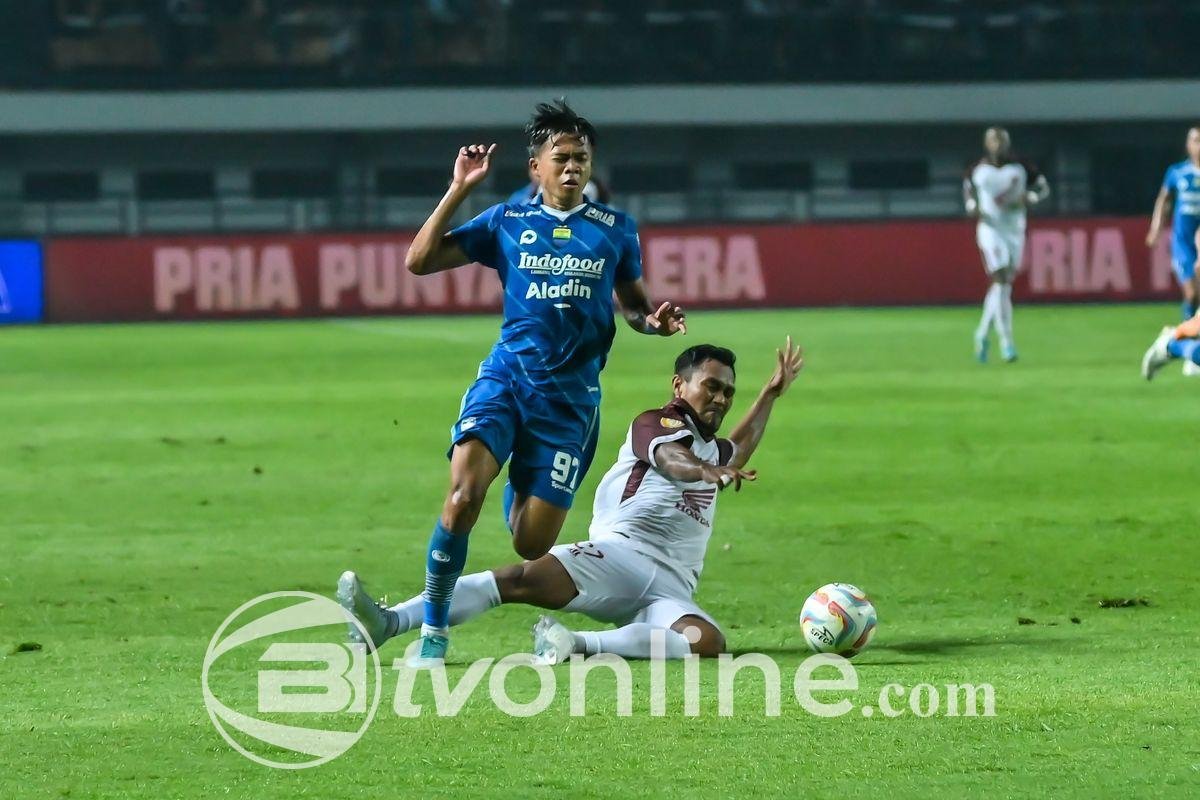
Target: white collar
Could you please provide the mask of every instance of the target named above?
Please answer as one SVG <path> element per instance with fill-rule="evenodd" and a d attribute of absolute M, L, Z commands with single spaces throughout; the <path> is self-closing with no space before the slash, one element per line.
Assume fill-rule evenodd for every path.
<path fill-rule="evenodd" d="M 574 208 L 564 211 L 547 206 L 541 199 L 541 194 L 539 193 L 536 198 L 541 208 L 544 212 L 561 221 L 565 221 L 569 216 L 580 211 L 588 205 L 588 201 L 585 200 Z"/>

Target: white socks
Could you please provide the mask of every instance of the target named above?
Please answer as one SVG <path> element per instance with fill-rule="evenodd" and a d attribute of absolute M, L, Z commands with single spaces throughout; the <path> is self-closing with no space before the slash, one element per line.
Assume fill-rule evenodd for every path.
<path fill-rule="evenodd" d="M 995 325 L 1003 348 L 1009 348 L 1013 347 L 1013 309 L 1011 297 L 1012 290 L 1011 284 L 993 283 L 985 296 L 982 315 L 976 334 L 976 339 L 983 339 L 987 337 L 993 324 Z"/>
<path fill-rule="evenodd" d="M 490 570 L 460 577 L 456 583 L 449 613 L 449 624 L 453 626 L 461 624 L 499 605 L 500 597 L 494 576 Z M 396 636 L 421 626 L 424 618 L 424 595 L 419 595 L 388 609 L 397 614 L 398 620 Z"/>
<path fill-rule="evenodd" d="M 652 634 L 662 633 L 665 658 L 680 659 L 692 653 L 686 636 L 674 630 L 659 628 L 646 623 L 632 623 L 614 630 L 574 633 L 576 650 L 585 654 L 610 653 L 631 659 L 647 659 L 651 657 Z M 462 576 L 456 583 L 449 613 L 450 626 L 459 625 L 499 605 L 501 600 L 493 572 L 486 571 Z M 398 625 L 395 636 L 422 627 L 424 611 L 424 596 L 419 595 L 388 609 L 397 615 Z"/>
<path fill-rule="evenodd" d="M 600 653 L 611 653 L 625 658 L 646 659 L 651 657 L 652 632 L 662 632 L 664 640 L 664 654 L 666 658 L 677 659 L 684 658 L 691 653 L 689 641 L 679 632 L 669 629 L 658 628 L 646 623 L 632 623 L 618 629 L 593 632 L 575 632 L 576 651 L 589 655 Z"/>
<path fill-rule="evenodd" d="M 999 290 L 998 305 L 995 322 L 1002 347 L 1007 350 L 1013 348 L 1013 333 L 1012 329 L 1013 307 L 1011 298 L 1012 292 L 1012 284 L 996 284 L 992 287 Z"/>
<path fill-rule="evenodd" d="M 983 304 L 982 315 L 976 333 L 976 339 L 985 339 L 989 334 L 993 323 L 997 316 L 999 308 L 999 294 L 1000 284 L 993 283 L 986 294 Z"/>

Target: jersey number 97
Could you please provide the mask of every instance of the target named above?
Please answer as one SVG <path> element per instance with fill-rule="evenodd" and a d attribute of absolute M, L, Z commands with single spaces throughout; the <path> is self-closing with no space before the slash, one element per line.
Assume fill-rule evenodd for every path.
<path fill-rule="evenodd" d="M 554 454 L 553 467 L 550 475 L 552 482 L 566 486 L 574 492 L 579 478 L 580 464 L 579 459 L 565 452 L 559 451 Z"/>

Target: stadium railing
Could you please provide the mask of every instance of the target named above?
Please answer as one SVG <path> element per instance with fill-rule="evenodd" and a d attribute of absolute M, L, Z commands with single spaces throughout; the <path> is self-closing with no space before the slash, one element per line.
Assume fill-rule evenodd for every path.
<path fill-rule="evenodd" d="M 94 201 L 35 202 L 14 197 L 0 198 L 0 236 L 108 234 L 113 235 L 144 235 L 172 233 L 345 231 L 419 227 L 431 210 L 434 198 L 427 196 L 380 196 L 372 194 L 348 194 L 330 198 L 263 199 L 244 195 L 227 195 L 201 200 L 143 200 L 131 195 L 106 195 Z M 810 190 L 751 190 L 726 188 L 683 192 L 616 193 L 613 203 L 646 224 L 686 224 L 718 221 L 763 222 L 900 219 L 957 217 L 962 215 L 960 182 L 938 181 L 926 189 L 852 190 L 843 186 L 819 185 Z M 1091 189 L 1084 176 L 1056 179 L 1050 201 L 1038 214 L 1078 214 L 1091 212 Z M 457 217 L 462 221 L 504 198 L 496 193 L 478 192 L 470 197 Z"/>

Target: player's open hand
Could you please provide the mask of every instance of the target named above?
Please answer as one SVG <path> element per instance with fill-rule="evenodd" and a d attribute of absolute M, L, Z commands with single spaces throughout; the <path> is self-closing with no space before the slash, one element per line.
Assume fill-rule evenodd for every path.
<path fill-rule="evenodd" d="M 757 470 L 744 470 L 729 466 L 714 466 L 708 465 L 702 474 L 702 480 L 707 483 L 715 484 L 720 491 L 732 485 L 735 491 L 740 491 L 743 480 L 752 482 L 757 480 Z"/>
<path fill-rule="evenodd" d="M 490 169 L 492 156 L 498 146 L 493 142 L 490 146 L 479 144 L 465 146 L 460 149 L 454 165 L 453 174 L 453 182 L 469 189 L 480 183 L 486 176 Z"/>
<path fill-rule="evenodd" d="M 799 345 L 794 345 L 790 334 L 787 338 L 785 348 L 777 350 L 777 362 L 776 371 L 766 385 L 764 391 L 776 397 L 782 396 L 795 379 L 803 366 L 803 353 Z"/>
<path fill-rule="evenodd" d="M 646 324 L 649 329 L 655 331 L 660 335 L 669 336 L 681 331 L 685 336 L 687 332 L 685 315 L 681 307 L 676 306 L 669 302 L 663 302 L 654 313 L 646 316 Z"/>

